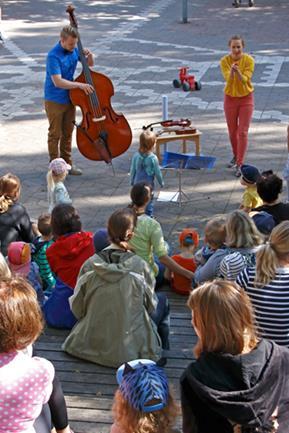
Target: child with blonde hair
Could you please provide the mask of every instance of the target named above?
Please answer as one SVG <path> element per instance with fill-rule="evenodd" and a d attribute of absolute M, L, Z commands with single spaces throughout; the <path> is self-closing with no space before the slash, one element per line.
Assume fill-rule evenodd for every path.
<path fill-rule="evenodd" d="M 64 181 L 68 174 L 68 170 L 72 167 L 62 158 L 56 158 L 50 162 L 47 177 L 48 200 L 49 208 L 48 210 L 50 214 L 56 205 L 61 203 L 70 204 L 72 203 L 67 190 L 64 184 Z"/>
<path fill-rule="evenodd" d="M 241 210 L 232 211 L 227 217 L 226 224 L 226 245 L 228 248 L 225 256 L 222 260 L 219 267 L 219 275 L 226 279 L 235 280 L 242 270 L 248 266 L 253 266 L 256 262 L 256 254 L 261 247 L 264 241 L 264 237 L 258 230 L 254 222 L 247 213 Z"/>
<path fill-rule="evenodd" d="M 144 130 L 141 134 L 139 138 L 139 150 L 134 154 L 131 162 L 130 173 L 130 178 L 132 187 L 137 183 L 144 182 L 151 186 L 152 194 L 151 199 L 146 208 L 145 213 L 150 216 L 153 216 L 153 201 L 154 181 L 156 176 L 158 182 L 161 187 L 165 186 L 164 185 L 163 177 L 159 166 L 159 162 L 157 157 L 153 152 L 154 147 L 156 142 L 156 136 L 154 132 L 149 130 Z"/>
<path fill-rule="evenodd" d="M 17 241 L 32 242 L 35 236 L 33 232 L 33 227 L 28 214 L 24 206 L 19 203 L 19 201 L 21 190 L 21 183 L 18 177 L 11 173 L 8 173 L 0 177 L 0 250 L 5 257 L 7 254 L 7 249 L 10 242 Z"/>
<path fill-rule="evenodd" d="M 172 396 L 164 370 L 156 365 L 153 361 L 139 359 L 123 364 L 117 371 L 117 380 L 119 387 L 115 394 L 113 407 L 114 423 L 111 428 L 111 433 L 172 433 L 176 418 L 178 414 L 178 408 Z"/>
<path fill-rule="evenodd" d="M 257 332 L 253 306 L 247 293 L 234 282 L 215 280 L 201 285 L 190 294 L 188 305 L 192 313 L 192 325 L 198 338 L 194 351 L 196 359 L 188 365 L 181 378 L 181 399 L 183 418 L 183 433 L 201 432 L 206 433 L 251 433 L 255 432 L 270 433 L 288 433 L 289 407 L 288 395 L 289 383 L 289 350 L 259 336 Z"/>
<path fill-rule="evenodd" d="M 270 338 L 278 344 L 289 347 L 289 242 L 289 221 L 283 221 L 273 229 L 267 242 L 259 248 L 256 254 L 256 266 L 248 267 L 238 276 L 237 281 L 240 286 L 244 288 L 250 297 L 256 313 L 257 321 L 263 337 Z"/>
<path fill-rule="evenodd" d="M 219 273 L 219 267 L 222 260 L 228 252 L 228 249 L 225 244 L 226 236 L 225 218 L 217 216 L 208 221 L 205 227 L 205 245 L 201 251 L 196 252 L 197 259 L 200 263 L 200 264 L 195 272 L 194 277 L 195 281 L 199 283 L 215 278 Z"/>

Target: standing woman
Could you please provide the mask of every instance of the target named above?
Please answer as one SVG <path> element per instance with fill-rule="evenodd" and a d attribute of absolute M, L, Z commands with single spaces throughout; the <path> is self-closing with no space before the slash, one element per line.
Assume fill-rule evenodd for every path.
<path fill-rule="evenodd" d="M 222 73 L 226 82 L 224 93 L 224 109 L 233 155 L 229 167 L 234 167 L 236 176 L 240 178 L 240 167 L 244 162 L 248 144 L 248 132 L 254 108 L 254 89 L 252 85 L 251 80 L 254 70 L 254 59 L 249 55 L 243 52 L 244 46 L 244 41 L 241 36 L 235 35 L 229 41 L 230 54 L 223 57 L 220 64 Z"/>

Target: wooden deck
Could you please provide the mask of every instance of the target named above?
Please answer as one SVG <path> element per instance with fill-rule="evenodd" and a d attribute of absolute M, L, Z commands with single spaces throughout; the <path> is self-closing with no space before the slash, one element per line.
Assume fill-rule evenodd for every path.
<path fill-rule="evenodd" d="M 61 381 L 67 404 L 71 428 L 78 433 L 108 433 L 112 422 L 111 407 L 114 393 L 117 387 L 115 376 L 115 369 L 101 366 L 75 358 L 62 351 L 61 346 L 69 332 L 67 331 L 48 328 L 35 344 L 36 354 L 50 360 L 54 364 L 57 374 Z M 178 383 L 181 373 L 193 357 L 192 349 L 196 341 L 196 337 L 191 326 L 191 316 L 186 304 L 186 298 L 167 291 L 171 307 L 171 332 L 170 339 L 171 349 L 165 369 L 178 399 L 179 391 Z"/>

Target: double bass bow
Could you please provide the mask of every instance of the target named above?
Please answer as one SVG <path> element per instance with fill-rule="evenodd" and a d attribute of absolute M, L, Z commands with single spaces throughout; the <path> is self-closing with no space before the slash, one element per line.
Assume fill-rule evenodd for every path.
<path fill-rule="evenodd" d="M 77 127 L 76 139 L 78 148 L 82 155 L 91 160 L 99 161 L 103 160 L 107 163 L 111 163 L 112 159 L 124 153 L 129 147 L 132 141 L 132 134 L 131 129 L 126 119 L 122 113 L 116 113 L 111 106 L 110 100 L 114 93 L 113 85 L 110 79 L 105 75 L 94 71 L 89 68 L 83 49 L 80 37 L 78 31 L 78 40 L 77 45 L 79 53 L 79 58 L 83 69 L 81 74 L 77 77 L 75 81 L 89 84 L 93 86 L 94 90 L 91 94 L 87 95 L 80 89 L 74 89 L 70 90 L 70 98 L 73 105 L 80 107 L 82 114 L 82 119 L 81 124 L 75 124 Z M 70 4 L 66 10 L 70 18 L 70 23 L 74 28 L 78 29 L 78 25 L 74 13 L 75 8 Z"/>

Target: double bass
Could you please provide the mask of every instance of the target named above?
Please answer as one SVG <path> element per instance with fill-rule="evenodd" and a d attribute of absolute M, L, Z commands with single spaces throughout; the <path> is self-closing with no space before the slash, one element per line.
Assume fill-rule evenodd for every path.
<path fill-rule="evenodd" d="M 81 74 L 77 77 L 75 81 L 85 83 L 92 85 L 94 89 L 93 93 L 87 95 L 80 89 L 74 89 L 70 90 L 70 98 L 73 105 L 80 107 L 82 114 L 82 119 L 81 124 L 75 124 L 77 127 L 76 139 L 78 148 L 82 155 L 91 160 L 99 161 L 103 160 L 107 163 L 111 163 L 112 159 L 124 153 L 129 147 L 132 141 L 132 134 L 131 129 L 126 119 L 122 113 L 116 113 L 111 106 L 110 100 L 114 93 L 113 85 L 110 79 L 105 75 L 94 71 L 89 68 L 86 57 L 83 52 L 83 47 L 79 35 L 77 45 L 79 53 L 79 58 L 83 69 Z M 66 10 L 70 18 L 70 23 L 74 28 L 78 29 L 78 25 L 74 13 L 75 8 L 70 4 Z"/>

